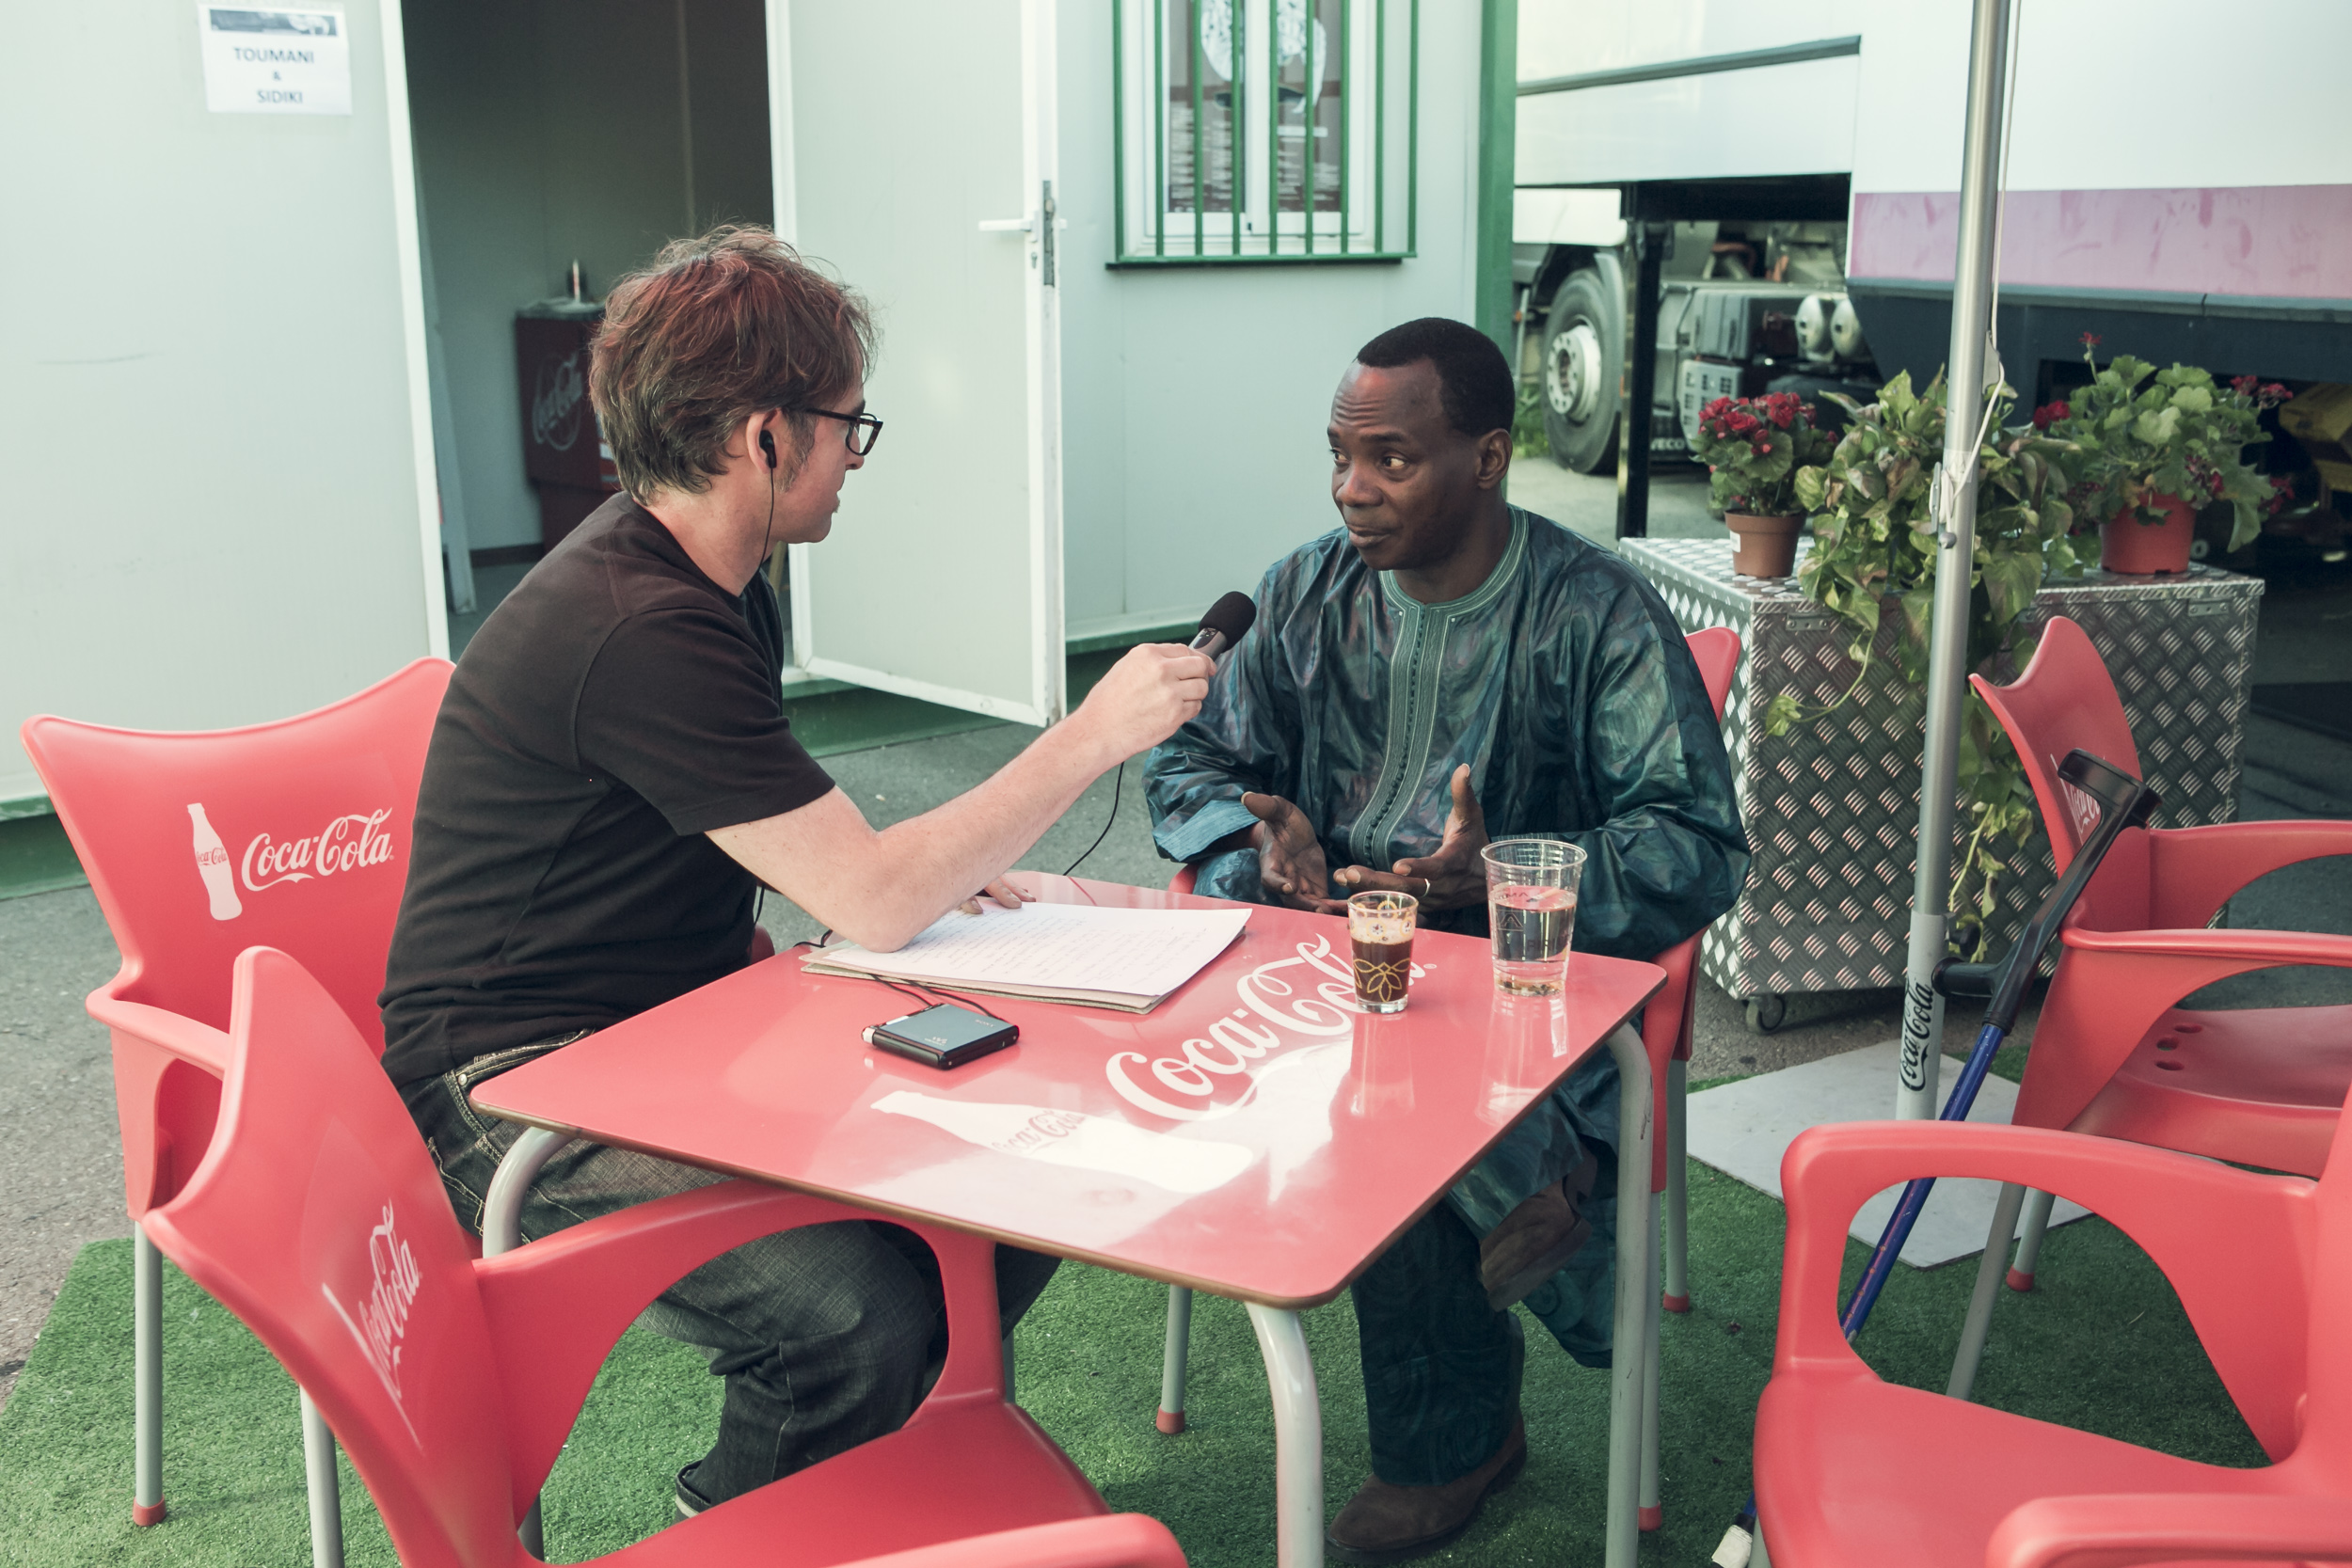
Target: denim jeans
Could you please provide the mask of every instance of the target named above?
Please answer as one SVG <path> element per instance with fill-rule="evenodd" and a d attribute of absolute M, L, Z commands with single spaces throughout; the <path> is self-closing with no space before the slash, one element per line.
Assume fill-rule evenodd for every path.
<path fill-rule="evenodd" d="M 717 1439 L 691 1478 L 697 1495 L 721 1502 L 898 1429 L 918 1405 L 945 1361 L 946 1327 L 936 1259 L 919 1237 L 882 1221 L 845 1221 L 789 1229 L 745 1244 L 702 1265 L 660 1295 L 639 1319 L 644 1327 L 703 1351 L 724 1388 Z M 403 1096 L 429 1147 L 459 1221 L 479 1234 L 492 1175 L 523 1127 L 476 1112 L 468 1092 L 485 1080 L 582 1037 L 576 1033 L 479 1057 L 450 1072 L 407 1085 Z M 720 1174 L 620 1148 L 576 1141 L 549 1161 L 527 1196 L 520 1217 L 523 1237 L 532 1241 L 608 1212 L 726 1179 Z M 1057 1260 L 1011 1247 L 998 1247 L 995 1261 L 1005 1333 L 1043 1289 Z"/>

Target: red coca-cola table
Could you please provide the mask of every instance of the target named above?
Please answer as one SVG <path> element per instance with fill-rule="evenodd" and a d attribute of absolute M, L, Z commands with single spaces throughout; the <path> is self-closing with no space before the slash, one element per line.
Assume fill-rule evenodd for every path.
<path fill-rule="evenodd" d="M 1561 998 L 1509 998 L 1497 992 L 1485 940 L 1423 932 L 1407 1009 L 1375 1017 L 1352 1006 L 1343 919 L 1253 908 L 1248 930 L 1213 963 L 1150 1014 L 991 997 L 989 1006 L 1021 1027 L 1020 1044 L 947 1073 L 866 1048 L 863 1029 L 909 1010 L 901 996 L 866 980 L 807 974 L 790 953 L 764 961 L 485 1083 L 473 1091 L 481 1110 L 534 1127 L 507 1157 L 490 1198 L 486 1250 L 513 1245 L 520 1196 L 544 1162 L 573 1136 L 623 1146 L 1246 1302 L 1273 1386 L 1278 1441 L 1278 1546 L 1281 1568 L 1323 1562 L 1321 1431 L 1315 1384 L 1296 1313 L 1332 1299 L 1487 1150 L 1505 1130 L 1597 1049 L 1614 1050 L 1623 1078 L 1615 1344 L 1638 1348 L 1647 1328 L 1651 1092 L 1645 1056 L 1618 1028 L 1664 981 L 1656 965 L 1576 954 Z M 1643 1357 L 1627 1353 L 1612 1371 L 1607 1563 L 1630 1568 L 1635 1544 Z M 1232 908 L 1211 898 L 1021 873 L 1012 879 L 1043 899 L 1143 908 Z"/>

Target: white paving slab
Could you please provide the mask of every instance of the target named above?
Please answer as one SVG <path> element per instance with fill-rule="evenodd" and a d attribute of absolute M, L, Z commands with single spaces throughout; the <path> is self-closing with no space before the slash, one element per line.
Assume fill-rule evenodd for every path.
<path fill-rule="evenodd" d="M 1688 1102 L 1689 1153 L 1714 1168 L 1780 1199 L 1780 1166 L 1785 1150 L 1802 1130 L 1820 1123 L 1892 1118 L 1897 1086 L 1898 1043 L 1892 1041 L 1757 1076 L 1692 1095 Z M 1939 1180 L 1899 1256 L 1913 1267 L 1929 1268 L 1982 1252 L 1999 1185 L 1979 1180 Z M 2007 1080 L 1988 1074 L 1972 1107 L 1971 1122 L 2007 1124 L 2012 1116 L 2018 1087 Z M 1863 1205 L 1850 1233 L 1874 1246 L 1893 1212 L 1901 1188 L 1890 1187 Z M 2088 1211 L 2062 1198 L 2054 1205 L 2052 1227 L 2082 1217 Z M 1947 1093 L 1961 1064 L 1947 1057 L 1942 1065 L 1944 1089 Z"/>

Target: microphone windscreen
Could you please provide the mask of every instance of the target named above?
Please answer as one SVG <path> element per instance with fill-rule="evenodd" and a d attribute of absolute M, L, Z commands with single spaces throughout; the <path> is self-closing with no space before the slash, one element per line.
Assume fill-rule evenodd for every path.
<path fill-rule="evenodd" d="M 1236 591 L 1227 593 L 1218 599 L 1201 619 L 1200 626 L 1202 631 L 1214 631 L 1223 634 L 1228 647 L 1236 644 L 1254 623 L 1256 612 L 1253 601 L 1245 594 Z"/>

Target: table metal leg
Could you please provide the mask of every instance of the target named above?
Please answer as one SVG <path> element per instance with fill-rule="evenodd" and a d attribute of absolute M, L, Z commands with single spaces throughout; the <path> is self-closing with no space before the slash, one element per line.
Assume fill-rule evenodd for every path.
<path fill-rule="evenodd" d="M 1297 1312 L 1252 1304 L 1248 1308 L 1270 1382 L 1277 1439 L 1278 1568 L 1321 1568 L 1324 1562 L 1323 1449 L 1320 1412 L 1314 1374 Z"/>
<path fill-rule="evenodd" d="M 1618 1028 L 1606 1041 L 1620 1069 L 1620 1139 L 1618 1152 L 1617 1247 L 1610 1400 L 1610 1433 L 1604 1568 L 1635 1568 L 1638 1542 L 1647 1335 L 1661 1300 L 1650 1267 L 1656 1234 L 1650 1225 L 1653 1106 L 1648 1058 L 1640 1037 L 1631 1028 Z"/>
<path fill-rule="evenodd" d="M 1184 1431 L 1184 1388 L 1187 1370 L 1189 1328 L 1193 1292 L 1188 1287 L 1170 1285 L 1164 1355 L 1163 1386 L 1156 1417 L 1157 1429 L 1163 1433 L 1175 1434 Z"/>
<path fill-rule="evenodd" d="M 521 1244 L 520 1212 L 528 1191 L 546 1164 L 572 1141 L 572 1135 L 535 1128 L 527 1130 L 507 1151 L 497 1168 L 484 1207 L 483 1247 L 485 1258 L 499 1256 Z M 535 1497 L 517 1526 L 517 1536 L 532 1557 L 544 1560 L 545 1551 L 540 1503 Z"/>
<path fill-rule="evenodd" d="M 483 1230 L 484 1257 L 496 1257 L 520 1244 L 519 1214 L 528 1190 L 547 1163 L 573 1140 L 571 1134 L 532 1128 L 523 1132 L 501 1160 L 496 1171 L 485 1201 Z"/>

